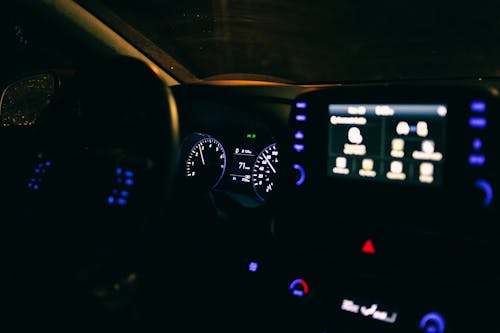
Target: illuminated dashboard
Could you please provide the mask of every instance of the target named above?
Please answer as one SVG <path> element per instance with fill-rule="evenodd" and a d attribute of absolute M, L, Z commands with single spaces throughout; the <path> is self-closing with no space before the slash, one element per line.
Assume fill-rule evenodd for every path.
<path fill-rule="evenodd" d="M 265 202 L 271 198 L 279 177 L 279 152 L 277 144 L 272 137 L 263 133 L 248 132 L 248 133 L 236 131 L 236 134 L 222 135 L 225 140 L 221 141 L 210 135 L 202 133 L 192 133 L 185 137 L 182 144 L 180 166 L 187 186 L 200 191 L 212 190 L 218 192 L 223 192 L 237 198 L 243 204 L 247 206 L 254 206 Z"/>
<path fill-rule="evenodd" d="M 2 194 L 4 230 L 2 234 L 8 290 L 5 302 L 13 307 L 18 325 L 27 317 L 38 327 L 81 323 L 104 326 L 100 319 L 108 318 L 110 327 L 131 329 L 137 319 L 137 330 L 252 332 L 309 332 L 313 333 L 380 332 L 406 333 L 493 332 L 497 329 L 498 295 L 500 282 L 498 221 L 499 151 L 499 86 L 495 80 L 350 84 L 307 86 L 274 83 L 228 81 L 181 84 L 169 87 L 178 108 L 180 151 L 175 162 L 162 164 L 178 148 L 157 142 L 165 138 L 161 121 L 139 117 L 149 109 L 160 115 L 168 108 L 163 95 L 157 97 L 143 76 L 129 82 L 113 72 L 113 66 L 103 66 L 88 83 L 97 104 L 87 108 L 61 107 L 45 120 L 52 123 L 47 132 L 60 149 L 60 159 L 38 154 L 43 144 L 39 137 L 37 121 L 21 122 L 22 116 L 35 120 L 31 101 L 23 94 L 4 92 L 2 139 Z M 141 148 L 126 156 L 118 149 L 110 160 L 86 153 L 86 135 L 96 132 L 97 144 L 116 143 L 115 135 Z M 83 29 L 90 44 L 72 36 L 78 60 L 102 55 L 88 29 Z M 145 150 L 156 159 L 138 159 Z M 178 177 L 169 177 L 174 164 Z M 59 62 L 53 56 L 48 64 Z"/>
<path fill-rule="evenodd" d="M 278 224 L 282 241 L 296 250 L 294 259 L 287 263 L 293 277 L 307 282 L 309 291 L 315 288 L 316 296 L 296 297 L 309 300 L 309 323 L 319 323 L 317 331 L 328 332 L 360 331 L 381 332 L 451 332 L 474 328 L 484 306 L 476 307 L 472 304 L 492 304 L 487 295 L 495 288 L 496 267 L 478 264 L 477 257 L 491 263 L 495 256 L 493 230 L 499 215 L 495 195 L 498 182 L 498 155 L 495 151 L 498 121 L 498 92 L 494 85 L 461 85 L 430 84 L 426 85 L 389 84 L 381 85 L 349 85 L 319 89 L 299 95 L 294 101 L 290 116 L 286 167 L 290 176 L 286 184 L 286 192 Z M 459 293 L 462 299 L 451 302 Z"/>
<path fill-rule="evenodd" d="M 494 111 L 498 102 L 494 93 L 483 87 L 427 87 L 395 85 L 386 87 L 348 86 L 320 90 L 302 95 L 296 99 L 290 119 L 290 167 L 295 173 L 295 187 L 298 197 L 312 189 L 322 189 L 342 207 L 351 208 L 359 203 L 344 194 L 355 189 L 356 195 L 366 208 L 382 207 L 389 203 L 395 211 L 411 211 L 414 219 L 423 211 L 416 209 L 416 202 L 432 211 L 436 220 L 449 213 L 449 209 L 461 209 L 464 213 L 471 212 L 472 207 L 487 215 L 490 210 L 496 176 L 493 171 L 497 164 L 496 157 L 492 150 L 495 139 L 493 129 L 497 117 Z M 384 196 L 372 196 L 373 190 L 383 192 Z M 425 213 L 426 220 L 431 216 Z"/>

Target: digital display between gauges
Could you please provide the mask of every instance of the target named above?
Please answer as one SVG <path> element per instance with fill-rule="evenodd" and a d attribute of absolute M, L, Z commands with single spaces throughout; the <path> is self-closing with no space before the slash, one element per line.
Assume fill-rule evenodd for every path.
<path fill-rule="evenodd" d="M 445 141 L 447 106 L 443 104 L 330 104 L 328 107 L 329 117 L 328 166 L 328 175 L 332 177 L 339 177 L 355 179 L 370 179 L 380 181 L 408 183 L 438 186 L 442 184 L 443 165 L 445 154 Z"/>
<path fill-rule="evenodd" d="M 198 186 L 213 188 L 217 186 L 222 179 L 226 166 L 226 154 L 222 145 L 220 142 L 213 138 L 202 135 L 195 135 L 187 142 L 191 141 L 185 162 L 185 175 L 187 179 Z"/>
<path fill-rule="evenodd" d="M 271 197 L 276 187 L 279 170 L 278 159 L 278 148 L 276 143 L 272 143 L 272 137 L 266 134 L 253 132 L 245 135 L 238 133 L 231 135 L 227 140 L 233 144 L 228 146 L 228 166 L 224 176 L 217 190 L 232 194 L 240 198 L 244 197 L 248 198 L 255 203 L 267 202 Z"/>
<path fill-rule="evenodd" d="M 253 148 L 249 147 L 235 147 L 233 151 L 230 172 L 228 175 L 231 181 L 237 183 L 246 183 L 250 184 L 251 180 L 252 166 L 255 160 L 255 154 Z"/>

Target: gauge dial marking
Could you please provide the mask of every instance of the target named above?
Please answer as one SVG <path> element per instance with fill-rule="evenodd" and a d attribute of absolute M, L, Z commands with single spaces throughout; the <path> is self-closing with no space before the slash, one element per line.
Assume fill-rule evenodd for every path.
<path fill-rule="evenodd" d="M 221 143 L 215 139 L 210 137 L 205 137 L 195 142 L 187 155 L 185 166 L 185 176 L 196 185 L 203 187 L 214 188 L 218 185 L 222 178 L 226 167 L 226 155 L 223 147 Z"/>
<path fill-rule="evenodd" d="M 276 184 L 278 173 L 279 152 L 276 143 L 273 143 L 262 150 L 258 155 L 252 169 L 252 185 L 257 196 L 262 201 L 266 201 L 271 196 Z"/>

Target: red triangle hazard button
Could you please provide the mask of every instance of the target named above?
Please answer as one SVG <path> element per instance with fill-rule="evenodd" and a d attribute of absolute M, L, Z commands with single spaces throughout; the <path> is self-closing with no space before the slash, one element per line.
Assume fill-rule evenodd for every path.
<path fill-rule="evenodd" d="M 367 239 L 361 249 L 363 253 L 370 254 L 374 254 L 376 253 L 376 249 L 375 248 L 372 240 L 370 239 Z"/>

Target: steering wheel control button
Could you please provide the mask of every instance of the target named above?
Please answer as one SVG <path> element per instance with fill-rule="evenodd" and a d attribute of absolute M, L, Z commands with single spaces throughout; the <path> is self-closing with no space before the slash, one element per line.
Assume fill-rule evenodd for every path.
<path fill-rule="evenodd" d="M 475 187 L 480 190 L 484 194 L 484 198 L 481 203 L 482 207 L 486 207 L 490 206 L 493 200 L 493 189 L 491 185 L 487 180 L 483 179 L 477 179 L 475 183 Z"/>
<path fill-rule="evenodd" d="M 50 161 L 41 161 L 39 162 L 38 162 L 32 173 L 30 180 L 27 185 L 30 190 L 37 191 L 40 189 L 41 184 L 46 176 L 47 173 L 52 164 Z"/>
<path fill-rule="evenodd" d="M 304 184 L 306 177 L 306 173 L 304 169 L 301 165 L 297 164 L 294 164 L 293 166 L 294 170 L 298 171 L 299 175 L 298 174 L 298 178 L 295 183 L 296 186 L 301 186 Z"/>
<path fill-rule="evenodd" d="M 127 206 L 130 194 L 130 188 L 136 183 L 134 178 L 135 174 L 132 170 L 128 170 L 121 167 L 117 167 L 115 171 L 116 180 L 115 181 L 115 188 L 111 192 L 107 199 L 107 203 L 111 206 L 115 205 L 122 206 Z"/>
<path fill-rule="evenodd" d="M 439 313 L 437 312 L 431 312 L 423 316 L 419 324 L 419 328 L 421 332 L 428 333 L 444 333 L 445 331 L 446 325 L 444 317 Z"/>
<path fill-rule="evenodd" d="M 310 292 L 309 286 L 305 280 L 299 278 L 292 281 L 289 286 L 289 290 L 290 290 L 293 296 L 300 298 L 307 296 Z"/>

